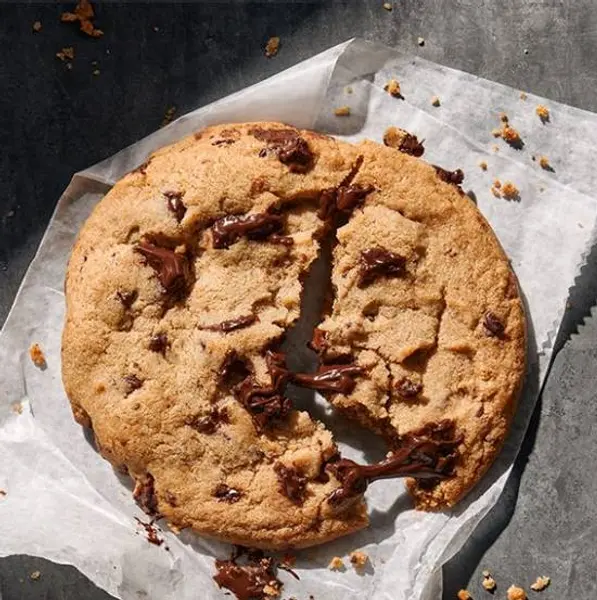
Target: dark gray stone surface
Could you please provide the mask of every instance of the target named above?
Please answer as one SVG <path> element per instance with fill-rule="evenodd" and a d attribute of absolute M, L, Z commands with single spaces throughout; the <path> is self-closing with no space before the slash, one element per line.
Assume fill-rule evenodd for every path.
<path fill-rule="evenodd" d="M 0 147 L 0 323 L 4 320 L 26 268 L 33 255 L 59 195 L 75 171 L 100 160 L 157 128 L 169 106 L 176 106 L 179 114 L 242 88 L 348 38 L 360 36 L 519 88 L 590 110 L 597 110 L 597 52 L 597 4 L 592 0 L 534 0 L 394 0 L 392 13 L 382 9 L 382 0 L 253 3 L 240 1 L 180 3 L 103 3 L 97 7 L 97 23 L 106 33 L 101 40 L 88 39 L 58 20 L 59 12 L 73 4 L 24 2 L 0 4 Z M 480 588 L 481 570 L 489 568 L 498 581 L 500 598 L 512 581 L 527 585 L 539 574 L 550 574 L 554 583 L 540 598 L 596 598 L 594 568 L 597 561 L 597 521 L 594 517 L 597 491 L 593 470 L 597 447 L 597 410 L 595 380 L 597 327 L 592 323 L 566 343 L 597 297 L 597 257 L 594 253 L 573 295 L 558 344 L 560 351 L 508 487 L 500 502 L 444 571 L 445 599 L 455 598 L 457 590 L 468 585 L 477 599 L 488 594 Z M 73 569 L 28 556 L 0 559 L 0 590 L 3 600 L 108 600 L 107 596 Z M 271 34 L 282 36 L 280 55 L 270 61 L 263 57 L 262 46 Z M 73 44 L 77 55 L 70 72 L 53 56 L 57 50 Z M 42 21 L 43 32 L 33 35 L 30 27 L 35 20 Z M 34 582 L 28 576 L 36 569 L 42 576 Z M 425 47 L 417 46 L 418 35 L 425 37 Z"/>

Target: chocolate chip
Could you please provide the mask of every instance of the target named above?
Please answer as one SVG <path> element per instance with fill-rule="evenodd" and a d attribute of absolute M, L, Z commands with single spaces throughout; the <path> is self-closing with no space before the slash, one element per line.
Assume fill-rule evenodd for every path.
<path fill-rule="evenodd" d="M 151 336 L 149 343 L 149 349 L 154 352 L 164 355 L 167 349 L 169 344 L 167 334 L 163 333 L 158 333 Z"/>
<path fill-rule="evenodd" d="M 184 217 L 186 213 L 187 209 L 182 200 L 184 192 L 180 191 L 167 191 L 163 193 L 167 200 L 167 204 L 168 208 L 174 215 L 178 223 L 180 223 Z"/>
<path fill-rule="evenodd" d="M 264 239 L 271 235 L 280 231 L 283 225 L 282 216 L 265 213 L 241 216 L 235 215 L 229 215 L 218 220 L 212 225 L 213 243 L 213 247 L 217 249 L 227 248 L 242 236 L 246 236 L 250 239 Z"/>
<path fill-rule="evenodd" d="M 247 327 L 251 325 L 258 320 L 256 315 L 252 314 L 250 315 L 242 316 L 234 319 L 223 321 L 217 324 L 202 327 L 203 330 L 218 331 L 225 333 L 235 330 Z"/>
<path fill-rule="evenodd" d="M 275 463 L 274 470 L 278 479 L 281 493 L 287 497 L 296 504 L 300 505 L 304 503 L 306 492 L 307 478 L 302 475 L 296 468 L 287 466 L 281 463 Z"/>
<path fill-rule="evenodd" d="M 123 377 L 125 384 L 125 395 L 130 395 L 134 391 L 142 387 L 143 381 L 138 378 L 135 374 L 130 374 Z"/>
<path fill-rule="evenodd" d="M 144 512 L 152 517 L 157 514 L 158 505 L 157 498 L 154 487 L 154 478 L 149 472 L 144 476 L 136 480 L 133 494 L 133 498 Z"/>
<path fill-rule="evenodd" d="M 488 335 L 500 338 L 504 335 L 505 327 L 501 320 L 492 312 L 489 311 L 485 313 L 483 320 L 483 325 Z"/>
<path fill-rule="evenodd" d="M 464 174 L 462 170 L 458 169 L 454 171 L 449 171 L 438 166 L 434 165 L 433 166 L 439 178 L 447 183 L 452 184 L 458 186 L 463 182 L 464 178 Z"/>
<path fill-rule="evenodd" d="M 356 184 L 351 184 L 347 186 L 340 186 L 337 191 L 337 200 L 336 202 L 338 210 L 349 213 L 359 206 L 368 194 L 374 191 L 374 187 L 369 184 L 364 185 Z"/>
<path fill-rule="evenodd" d="M 289 167 L 290 172 L 301 173 L 305 173 L 313 166 L 314 160 L 314 156 L 307 141 L 299 135 L 298 131 L 291 129 L 264 129 L 260 127 L 256 127 L 249 130 L 249 133 L 261 141 L 268 143 L 268 147 L 261 150 L 259 156 L 263 158 L 271 151 L 276 154 L 281 162 Z"/>
<path fill-rule="evenodd" d="M 239 501 L 242 497 L 242 493 L 235 489 L 230 487 L 223 483 L 219 483 L 216 487 L 213 494 L 218 500 L 226 502 L 231 504 Z"/>
<path fill-rule="evenodd" d="M 398 381 L 395 387 L 399 394 L 404 398 L 413 398 L 419 395 L 422 390 L 422 384 L 418 382 L 415 382 L 405 377 Z"/>
<path fill-rule="evenodd" d="M 190 417 L 185 420 L 185 423 L 194 429 L 201 433 L 208 434 L 214 434 L 220 424 L 225 423 L 229 423 L 229 417 L 226 408 L 213 407 L 207 415 Z"/>
<path fill-rule="evenodd" d="M 380 276 L 393 277 L 398 277 L 405 274 L 406 258 L 380 247 L 364 250 L 361 254 L 358 287 L 363 288 L 371 283 Z"/>
<path fill-rule="evenodd" d="M 352 364 L 321 365 L 316 373 L 310 374 L 292 373 L 291 378 L 292 382 L 300 386 L 318 390 L 336 392 L 344 394 L 348 394 L 352 392 L 356 384 L 354 378 L 363 374 L 364 368 Z"/>
<path fill-rule="evenodd" d="M 135 290 L 131 291 L 116 291 L 116 295 L 118 299 L 125 308 L 129 309 L 138 297 L 138 292 Z"/>
<path fill-rule="evenodd" d="M 144 256 L 148 265 L 154 269 L 163 288 L 171 297 L 178 297 L 184 294 L 187 290 L 190 278 L 188 262 L 185 256 L 168 248 L 159 246 L 142 240 L 134 249 Z"/>

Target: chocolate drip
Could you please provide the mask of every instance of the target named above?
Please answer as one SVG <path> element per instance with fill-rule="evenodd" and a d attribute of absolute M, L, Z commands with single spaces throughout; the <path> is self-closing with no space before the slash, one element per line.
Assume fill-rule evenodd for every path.
<path fill-rule="evenodd" d="M 201 329 L 213 331 L 219 331 L 225 333 L 238 329 L 247 327 L 254 323 L 257 319 L 256 315 L 252 314 L 250 315 L 242 316 L 235 319 L 227 320 L 214 325 L 205 326 Z"/>
<path fill-rule="evenodd" d="M 218 500 L 226 502 L 231 504 L 239 501 L 242 496 L 241 492 L 223 483 L 219 483 L 216 487 L 213 494 Z"/>
<path fill-rule="evenodd" d="M 296 504 L 301 506 L 304 502 L 306 493 L 307 478 L 300 473 L 296 468 L 287 466 L 281 463 L 274 464 L 274 470 L 277 476 L 280 486 L 280 492 Z"/>
<path fill-rule="evenodd" d="M 264 213 L 241 216 L 239 215 L 228 215 L 216 221 L 212 226 L 213 240 L 213 247 L 219 249 L 228 247 L 242 236 L 246 236 L 250 239 L 265 239 L 271 235 L 279 232 L 283 227 L 282 216 Z"/>
<path fill-rule="evenodd" d="M 155 493 L 153 476 L 148 472 L 143 478 L 136 480 L 133 493 L 133 497 L 136 502 L 145 513 L 151 516 L 157 515 L 158 505 L 157 497 Z"/>
<path fill-rule="evenodd" d="M 464 440 L 462 435 L 455 436 L 455 427 L 453 421 L 447 420 L 429 424 L 417 431 L 403 436 L 398 449 L 394 451 L 390 457 L 372 465 L 360 465 L 349 459 L 342 459 L 329 465 L 329 468 L 342 485 L 327 498 L 331 505 L 338 506 L 355 497 L 364 493 L 370 483 L 376 480 L 392 477 L 413 477 L 419 479 L 431 479 L 435 481 L 449 477 L 452 473 L 458 456 L 458 446 Z"/>
<path fill-rule="evenodd" d="M 464 178 L 464 174 L 462 170 L 458 169 L 454 171 L 449 171 L 438 166 L 434 165 L 433 166 L 439 178 L 447 183 L 452 184 L 458 186 L 463 182 Z"/>
<path fill-rule="evenodd" d="M 167 191 L 163 193 L 167 200 L 167 204 L 168 208 L 174 215 L 178 223 L 180 223 L 184 217 L 188 208 L 183 204 L 182 199 L 184 192 L 180 191 Z"/>
<path fill-rule="evenodd" d="M 189 283 L 190 277 L 188 262 L 185 256 L 167 248 L 143 241 L 136 246 L 135 250 L 144 256 L 148 265 L 152 267 L 156 272 L 159 280 L 166 293 L 174 297 L 178 297 L 186 292 Z"/>
<path fill-rule="evenodd" d="M 359 277 L 358 282 L 358 287 L 362 288 L 367 286 L 380 276 L 393 277 L 398 277 L 405 274 L 406 258 L 380 247 L 365 250 L 361 252 Z"/>
<path fill-rule="evenodd" d="M 296 373 L 291 375 L 292 382 L 300 386 L 323 391 L 338 392 L 344 394 L 348 394 L 352 392 L 356 384 L 354 378 L 364 373 L 364 368 L 351 364 L 332 364 L 321 366 L 316 373 L 310 374 L 306 374 Z"/>
<path fill-rule="evenodd" d="M 276 576 L 276 565 L 274 559 L 270 557 L 265 557 L 260 553 L 254 553 L 255 557 L 250 555 L 247 565 L 238 565 L 235 557 L 229 560 L 216 560 L 215 565 L 218 573 L 213 577 L 219 587 L 228 589 L 240 600 L 263 600 L 271 597 L 271 590 L 279 591 L 282 585 Z"/>

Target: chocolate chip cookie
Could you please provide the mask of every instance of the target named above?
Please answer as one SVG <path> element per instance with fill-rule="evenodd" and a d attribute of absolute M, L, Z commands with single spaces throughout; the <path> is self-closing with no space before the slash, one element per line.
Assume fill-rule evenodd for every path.
<path fill-rule="evenodd" d="M 507 432 L 524 372 L 524 319 L 516 283 L 503 252 L 483 217 L 457 186 L 459 175 L 442 171 L 404 153 L 369 142 L 353 145 L 313 132 L 274 123 L 251 123 L 211 127 L 153 154 L 147 162 L 118 182 L 98 205 L 82 229 L 71 255 L 66 282 L 67 312 L 62 351 L 63 381 L 77 421 L 93 430 L 100 453 L 135 480 L 134 497 L 148 514 L 164 516 L 176 529 L 191 527 L 200 534 L 263 549 L 299 548 L 328 541 L 368 525 L 362 493 L 372 480 L 388 476 L 412 476 L 410 486 L 420 508 L 449 506 L 473 486 L 493 460 Z M 334 240 L 333 305 L 313 335 L 321 365 L 315 373 L 291 373 L 279 345 L 299 315 L 304 277 L 318 255 L 322 239 Z M 320 389 L 334 405 L 388 439 L 389 457 L 377 465 L 362 466 L 340 457 L 330 432 L 293 406 L 284 391 L 288 383 Z"/>

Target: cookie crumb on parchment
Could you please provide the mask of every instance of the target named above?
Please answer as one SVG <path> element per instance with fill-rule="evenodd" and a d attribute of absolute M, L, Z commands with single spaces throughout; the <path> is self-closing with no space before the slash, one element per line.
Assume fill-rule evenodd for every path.
<path fill-rule="evenodd" d="M 403 98 L 401 91 L 400 83 L 395 79 L 391 79 L 384 85 L 384 90 L 394 97 L 399 98 Z"/>
<path fill-rule="evenodd" d="M 553 170 L 549 161 L 549 159 L 545 156 L 540 156 L 539 159 L 539 164 L 542 169 L 547 170 Z"/>
<path fill-rule="evenodd" d="M 433 96 L 431 100 L 431 102 L 432 106 L 437 107 L 439 107 L 441 103 L 440 100 L 441 99 L 437 96 Z"/>
<path fill-rule="evenodd" d="M 265 46 L 265 56 L 269 58 L 276 56 L 279 50 L 280 44 L 280 37 L 276 36 L 272 36 L 274 37 L 270 37 Z"/>
<path fill-rule="evenodd" d="M 344 570 L 345 566 L 343 561 L 340 557 L 336 556 L 334 557 L 333 557 L 328 566 L 329 571 L 330 570 Z"/>
<path fill-rule="evenodd" d="M 31 359 L 35 366 L 41 369 L 46 369 L 47 365 L 44 353 L 38 343 L 33 343 L 29 349 L 29 354 Z"/>
<path fill-rule="evenodd" d="M 549 586 L 551 581 L 550 577 L 544 576 L 539 576 L 534 583 L 529 586 L 534 591 L 542 591 Z"/>
<path fill-rule="evenodd" d="M 5 490 L 1 489 L 0 490 L 0 497 L 5 497 L 7 494 Z"/>
<path fill-rule="evenodd" d="M 507 591 L 507 600 L 527 600 L 527 596 L 525 591 L 520 586 L 512 585 Z"/>
<path fill-rule="evenodd" d="M 521 100 L 526 101 L 527 97 L 528 97 L 526 93 L 523 91 L 521 91 L 519 96 Z"/>
<path fill-rule="evenodd" d="M 519 191 L 517 187 L 510 181 L 506 181 L 503 185 L 501 189 L 503 195 L 506 199 L 513 200 L 519 199 Z"/>
<path fill-rule="evenodd" d="M 346 116 L 350 116 L 351 112 L 350 107 L 345 105 L 346 106 L 342 106 L 335 108 L 334 113 L 337 116 L 341 117 Z"/>
<path fill-rule="evenodd" d="M 546 106 L 542 105 L 538 105 L 535 110 L 535 111 L 537 115 L 543 123 L 544 123 L 548 122 L 550 118 L 550 114 L 549 110 Z"/>
<path fill-rule="evenodd" d="M 486 161 L 481 161 L 480 163 L 479 161 L 479 166 L 483 171 L 487 171 L 488 166 Z"/>
<path fill-rule="evenodd" d="M 364 568 L 368 561 L 368 555 L 361 551 L 354 551 L 349 554 L 350 561 L 356 570 Z"/>

